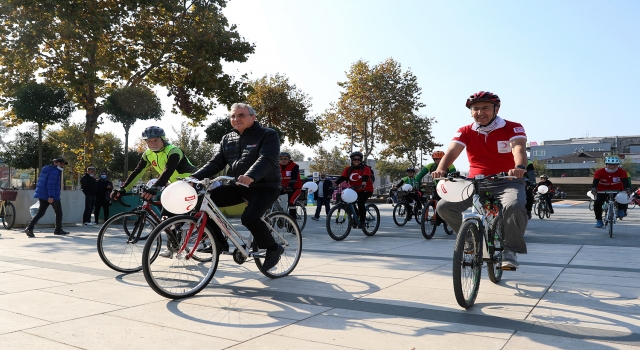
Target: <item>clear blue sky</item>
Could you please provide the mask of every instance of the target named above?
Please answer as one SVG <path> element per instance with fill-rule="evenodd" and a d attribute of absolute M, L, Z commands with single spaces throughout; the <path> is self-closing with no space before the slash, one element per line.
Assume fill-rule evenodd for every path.
<path fill-rule="evenodd" d="M 635 110 L 640 98 L 638 83 L 640 76 L 640 1 L 477 1 L 333 1 L 283 1 L 231 0 L 224 12 L 231 23 L 237 24 L 239 33 L 257 46 L 247 63 L 229 65 L 229 72 L 248 73 L 251 78 L 278 73 L 285 74 L 300 89 L 312 97 L 314 114 L 319 114 L 339 97 L 340 90 L 336 83 L 345 80 L 345 73 L 353 62 L 363 58 L 374 65 L 392 57 L 416 75 L 422 91 L 421 100 L 427 105 L 420 113 L 437 119 L 433 134 L 444 150 L 457 128 L 472 121 L 463 103 L 469 95 L 480 90 L 488 90 L 498 94 L 504 102 L 500 114 L 503 118 L 523 123 L 530 142 L 586 136 L 637 135 Z M 166 101 L 164 124 L 179 125 L 185 118 L 168 114 L 170 101 Z M 150 122 L 139 123 L 132 128 L 134 139 Z M 465 156 L 455 162 L 461 170 L 469 167 Z M 120 129 L 106 123 L 100 131 L 112 130 L 121 133 Z M 309 149 L 301 149 L 307 157 L 312 155 Z M 223 111 L 215 111 L 211 117 L 211 121 Z M 332 146 L 331 139 L 326 139 L 325 146 Z"/>

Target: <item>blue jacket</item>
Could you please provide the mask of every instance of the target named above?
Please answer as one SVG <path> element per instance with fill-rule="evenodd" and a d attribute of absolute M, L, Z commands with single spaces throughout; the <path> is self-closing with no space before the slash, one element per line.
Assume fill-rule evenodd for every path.
<path fill-rule="evenodd" d="M 54 201 L 60 201 L 61 176 L 61 171 L 56 166 L 52 165 L 48 165 L 42 168 L 36 187 L 34 198 L 36 198 L 44 200 L 48 200 L 48 198 L 53 198 Z"/>

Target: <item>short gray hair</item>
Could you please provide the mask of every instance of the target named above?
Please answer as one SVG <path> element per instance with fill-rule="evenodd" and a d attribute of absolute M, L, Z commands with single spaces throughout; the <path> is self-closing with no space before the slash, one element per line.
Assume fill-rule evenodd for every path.
<path fill-rule="evenodd" d="M 232 111 L 237 108 L 247 108 L 249 112 L 249 115 L 254 116 L 256 116 L 256 112 L 255 111 L 249 104 L 243 103 L 235 103 L 230 107 L 230 111 Z"/>

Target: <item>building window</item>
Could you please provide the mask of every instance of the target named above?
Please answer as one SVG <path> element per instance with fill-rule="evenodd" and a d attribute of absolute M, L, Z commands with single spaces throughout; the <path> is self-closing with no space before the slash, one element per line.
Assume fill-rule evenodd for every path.
<path fill-rule="evenodd" d="M 603 149 L 601 148 L 591 148 L 590 150 L 591 152 L 598 151 L 603 151 Z"/>
<path fill-rule="evenodd" d="M 553 160 L 549 159 L 551 160 L 547 160 L 548 165 L 549 164 L 553 163 Z"/>
<path fill-rule="evenodd" d="M 543 150 L 534 150 L 533 152 L 533 156 L 545 156 L 545 151 Z"/>
<path fill-rule="evenodd" d="M 558 163 L 564 163 L 564 160 L 560 159 L 559 158 Z"/>

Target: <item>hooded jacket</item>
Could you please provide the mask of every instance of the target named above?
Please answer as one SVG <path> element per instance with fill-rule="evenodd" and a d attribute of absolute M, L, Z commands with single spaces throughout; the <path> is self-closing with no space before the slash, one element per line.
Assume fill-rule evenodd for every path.
<path fill-rule="evenodd" d="M 61 176 L 62 171 L 58 167 L 54 165 L 48 165 L 43 167 L 39 176 L 34 195 L 34 197 L 43 200 L 47 200 L 52 197 L 54 201 L 60 201 L 61 183 Z"/>
<path fill-rule="evenodd" d="M 191 176 L 197 179 L 208 178 L 223 170 L 225 166 L 229 165 L 227 176 L 239 177 L 241 175 L 250 176 L 254 181 L 249 187 L 268 187 L 279 188 L 281 184 L 281 175 L 278 160 L 280 149 L 279 136 L 273 129 L 262 127 L 257 121 L 252 126 L 244 130 L 241 135 L 236 129 L 222 137 L 218 150 L 208 162 Z"/>

